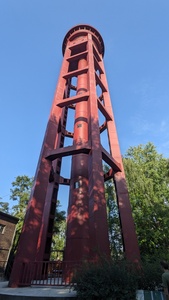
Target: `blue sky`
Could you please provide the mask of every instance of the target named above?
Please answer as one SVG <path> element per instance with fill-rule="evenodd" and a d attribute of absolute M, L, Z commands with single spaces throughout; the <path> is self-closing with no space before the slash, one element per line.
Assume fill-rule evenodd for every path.
<path fill-rule="evenodd" d="M 34 176 L 39 155 L 58 78 L 62 60 L 62 42 L 65 35 L 70 28 L 80 23 L 88 24 L 96 28 L 102 36 L 105 44 L 105 52 L 104 61 L 115 118 L 121 151 L 123 155 L 129 147 L 152 142 L 157 147 L 157 151 L 168 158 L 169 154 L 169 32 L 169 0 L 163 0 L 79 0 L 65 1 L 53 0 L 0 0 L 0 137 L 0 155 L 1 159 L 0 176 L 0 197 L 5 201 L 9 201 L 11 183 L 19 175 Z"/>

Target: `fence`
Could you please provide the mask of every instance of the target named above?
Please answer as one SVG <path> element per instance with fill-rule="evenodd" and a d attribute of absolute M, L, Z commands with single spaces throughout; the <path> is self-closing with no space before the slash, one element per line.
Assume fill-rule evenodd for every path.
<path fill-rule="evenodd" d="M 79 267 L 81 265 L 74 262 L 67 262 L 58 260 L 56 261 L 46 261 L 23 263 L 22 274 L 19 284 L 19 286 L 73 286 L 72 279 L 72 275 Z M 137 300 L 164 300 L 163 293 L 158 291 L 149 291 L 137 290 Z M 7 261 L 0 261 L 0 280 L 3 280 L 5 277 L 5 268 L 7 265 Z"/>
<path fill-rule="evenodd" d="M 23 270 L 19 285 L 20 286 L 40 285 L 42 286 L 46 285 L 47 286 L 68 286 L 71 284 L 72 278 L 73 273 L 78 266 L 75 262 L 55 261 L 37 261 L 39 262 L 34 262 L 24 263 L 23 266 Z"/>

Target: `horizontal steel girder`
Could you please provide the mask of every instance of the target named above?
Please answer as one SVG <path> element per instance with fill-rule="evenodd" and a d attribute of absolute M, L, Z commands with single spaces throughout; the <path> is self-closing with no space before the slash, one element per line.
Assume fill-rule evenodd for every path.
<path fill-rule="evenodd" d="M 57 103 L 57 106 L 62 107 L 60 108 L 73 104 L 83 101 L 87 101 L 89 96 L 89 95 L 88 91 L 87 93 L 84 93 L 80 95 L 78 95 L 64 99 L 60 102 Z"/>
<path fill-rule="evenodd" d="M 77 146 L 69 146 L 61 148 L 48 151 L 46 156 L 45 158 L 51 161 L 61 157 L 69 156 L 81 153 L 84 153 L 88 154 L 90 152 L 91 148 L 91 147 L 88 143 L 86 144 L 85 144 Z M 102 157 L 105 162 L 112 168 L 114 172 L 121 172 L 121 168 L 120 163 L 119 163 L 114 159 L 112 157 L 103 147 L 101 147 Z"/>
<path fill-rule="evenodd" d="M 85 153 L 88 154 L 90 152 L 91 148 L 87 143 L 87 145 L 82 144 L 84 145 L 74 146 L 69 146 L 62 148 L 52 150 L 48 151 L 47 150 L 47 154 L 45 158 L 51 161 L 55 160 L 56 158 L 68 156 L 77 154 L 81 153 Z"/>

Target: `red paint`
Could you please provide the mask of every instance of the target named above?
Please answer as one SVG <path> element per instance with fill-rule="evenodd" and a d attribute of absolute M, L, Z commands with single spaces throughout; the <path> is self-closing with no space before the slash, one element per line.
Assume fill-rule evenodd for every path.
<path fill-rule="evenodd" d="M 70 185 L 65 252 L 64 261 L 78 262 L 85 258 L 96 259 L 99 252 L 109 257 L 110 255 L 105 195 L 104 190 L 104 179 L 114 177 L 116 188 L 126 257 L 130 260 L 135 261 L 139 259 L 139 251 L 124 174 L 121 156 L 108 86 L 103 62 L 104 48 L 103 40 L 98 31 L 89 25 L 79 25 L 72 28 L 66 35 L 63 42 L 63 61 L 44 139 L 35 176 L 35 182 L 33 187 L 15 260 L 9 283 L 11 287 L 18 286 L 22 275 L 24 262 L 39 261 L 49 261 L 52 236 L 53 221 L 59 184 L 65 184 Z M 71 176 L 68 180 L 60 176 L 62 156 L 72 156 Z M 75 109 L 74 129 L 72 133 L 66 130 L 68 109 Z M 109 153 L 101 146 L 100 133 L 107 128 L 110 147 Z M 109 172 L 104 176 L 102 166 L 102 158 L 111 166 Z M 72 146 L 64 147 L 64 136 L 72 137 Z M 98 110 L 105 116 L 105 121 L 100 128 Z M 72 78 L 76 78 L 76 83 L 72 82 Z M 98 94 L 98 86 L 102 93 Z"/>

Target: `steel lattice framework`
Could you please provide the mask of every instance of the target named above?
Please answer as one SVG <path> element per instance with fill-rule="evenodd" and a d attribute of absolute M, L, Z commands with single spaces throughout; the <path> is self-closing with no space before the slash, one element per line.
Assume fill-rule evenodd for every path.
<path fill-rule="evenodd" d="M 100 33 L 94 28 L 88 25 L 78 25 L 69 30 L 63 41 L 63 61 L 50 114 L 35 176 L 35 180 L 27 210 L 23 227 L 10 279 L 9 286 L 13 287 L 18 285 L 22 270 L 23 263 L 31 261 L 48 261 L 50 257 L 50 252 L 59 184 L 70 185 L 67 224 L 66 241 L 64 261 L 80 261 L 85 257 L 93 258 L 99 253 L 110 256 L 104 182 L 109 179 L 113 178 L 115 184 L 125 255 L 128 260 L 135 261 L 139 259 L 139 249 L 133 221 L 119 145 L 103 60 L 104 52 L 104 44 Z M 61 174 L 62 160 L 66 156 L 72 157 L 70 178 L 63 178 Z M 69 110 L 74 110 L 74 129 L 72 133 L 66 129 L 69 119 Z M 107 131 L 109 146 L 109 152 L 101 145 L 101 132 Z M 65 136 L 72 139 L 72 146 L 64 146 Z M 104 175 L 103 168 L 103 160 L 109 167 L 109 171 Z M 99 113 L 103 116 L 104 120 L 103 124 L 99 125 Z"/>

